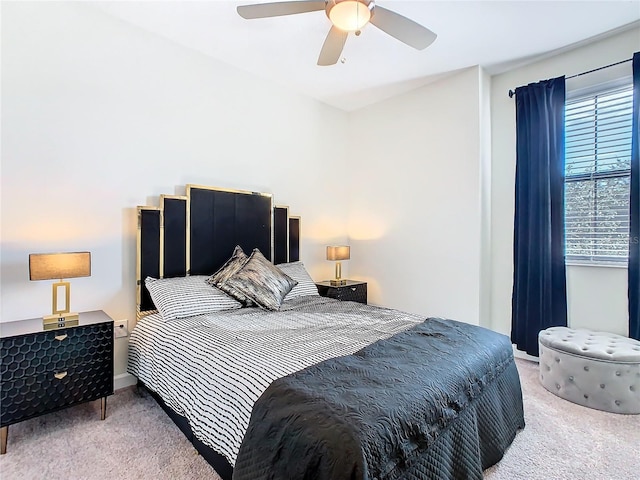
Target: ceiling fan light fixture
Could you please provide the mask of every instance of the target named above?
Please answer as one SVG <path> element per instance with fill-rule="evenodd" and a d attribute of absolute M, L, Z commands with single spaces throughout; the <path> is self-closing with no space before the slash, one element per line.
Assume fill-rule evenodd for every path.
<path fill-rule="evenodd" d="M 322 66 L 335 65 L 340 59 L 346 41 L 350 33 L 360 34 L 362 28 L 369 23 L 378 29 L 405 44 L 419 50 L 424 49 L 435 41 L 437 35 L 427 28 L 404 16 L 382 7 L 376 6 L 375 0 L 279 0 L 271 2 L 237 6 L 237 13 L 245 19 L 266 18 L 297 14 L 324 10 L 332 25 L 326 37 L 318 58 L 317 65 Z"/>
<path fill-rule="evenodd" d="M 373 1 L 369 2 L 361 0 L 330 0 L 327 6 L 327 15 L 335 27 L 343 31 L 350 32 L 354 32 L 358 31 L 370 21 L 371 17 L 371 11 L 374 5 Z"/>

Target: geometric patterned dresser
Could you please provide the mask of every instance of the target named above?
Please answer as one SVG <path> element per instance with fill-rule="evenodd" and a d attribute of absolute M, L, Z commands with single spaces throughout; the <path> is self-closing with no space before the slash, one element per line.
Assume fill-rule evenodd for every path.
<path fill-rule="evenodd" d="M 106 396 L 113 394 L 113 320 L 102 311 L 80 312 L 78 325 L 44 331 L 42 318 L 0 323 L 0 454 L 6 453 L 8 426 L 18 422 L 80 403 L 101 399 L 101 420 L 106 417 Z"/>

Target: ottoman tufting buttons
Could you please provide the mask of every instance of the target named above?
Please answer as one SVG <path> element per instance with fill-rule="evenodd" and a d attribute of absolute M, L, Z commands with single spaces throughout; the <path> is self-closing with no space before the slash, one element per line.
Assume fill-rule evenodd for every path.
<path fill-rule="evenodd" d="M 547 390 L 562 398 L 587 407 L 616 413 L 633 414 L 640 414 L 640 342 L 623 336 L 597 331 L 570 329 L 566 327 L 552 327 L 539 332 L 540 362 L 540 381 Z"/>

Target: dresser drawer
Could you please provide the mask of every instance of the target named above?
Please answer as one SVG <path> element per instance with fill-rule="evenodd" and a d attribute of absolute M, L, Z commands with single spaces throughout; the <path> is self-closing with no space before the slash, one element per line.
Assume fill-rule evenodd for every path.
<path fill-rule="evenodd" d="M 335 289 L 334 291 L 329 294 L 332 298 L 344 301 L 351 301 L 363 303 L 367 303 L 367 284 L 361 284 L 356 286 L 347 286 Z"/>
<path fill-rule="evenodd" d="M 9 382 L 22 377 L 33 377 L 49 372 L 67 369 L 76 365 L 98 361 L 105 358 L 111 359 L 113 350 L 112 336 L 113 332 L 113 323 L 108 323 L 97 324 L 50 331 L 4 338 L 0 339 L 0 380 L 2 387 L 6 388 L 5 382 Z"/>
<path fill-rule="evenodd" d="M 105 358 L 94 362 L 72 366 L 64 370 L 53 370 L 30 376 L 24 376 L 3 383 L 0 392 L 0 426 L 4 426 L 81 402 L 90 401 L 113 394 L 113 371 L 111 358 Z"/>
<path fill-rule="evenodd" d="M 325 297 L 332 298 L 343 301 L 352 301 L 367 304 L 367 283 L 355 281 L 347 280 L 345 285 L 333 285 L 329 282 L 322 282 L 316 283 L 317 288 L 320 295 Z"/>

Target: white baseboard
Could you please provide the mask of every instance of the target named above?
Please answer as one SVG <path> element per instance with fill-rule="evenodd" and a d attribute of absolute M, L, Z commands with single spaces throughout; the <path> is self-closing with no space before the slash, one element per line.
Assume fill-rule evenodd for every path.
<path fill-rule="evenodd" d="M 137 381 L 136 377 L 128 373 L 119 374 L 114 376 L 114 390 L 118 390 L 129 386 L 136 385 Z"/>
<path fill-rule="evenodd" d="M 532 356 L 524 352 L 517 349 L 515 345 L 513 345 L 512 344 L 514 357 L 531 361 L 538 363 L 539 363 L 539 358 L 534 356 Z"/>

